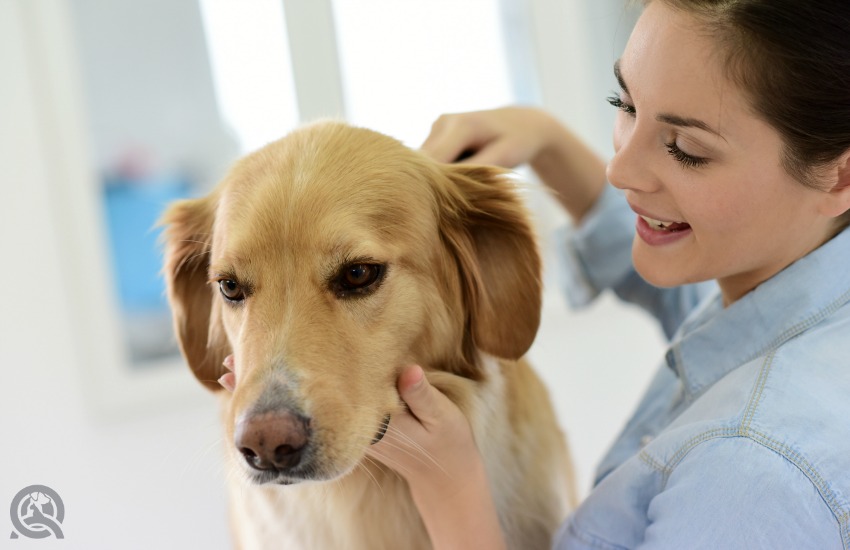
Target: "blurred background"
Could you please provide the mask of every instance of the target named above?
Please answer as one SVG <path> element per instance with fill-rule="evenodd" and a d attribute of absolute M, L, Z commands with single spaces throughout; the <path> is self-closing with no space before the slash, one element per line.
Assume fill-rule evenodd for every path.
<path fill-rule="evenodd" d="M 52 487 L 65 502 L 64 541 L 8 538 L 13 529 L 9 516 L 0 517 L 0 547 L 131 548 L 230 548 L 217 401 L 194 380 L 177 353 L 159 271 L 161 260 L 154 223 L 169 200 L 207 193 L 237 157 L 281 136 L 298 125 L 322 117 L 336 117 L 389 134 L 416 148 L 440 114 L 520 103 L 546 107 L 608 158 L 614 111 L 603 99 L 617 86 L 611 72 L 638 14 L 621 0 L 0 0 L 0 337 L 5 387 L 0 394 L 0 424 L 3 441 L 0 505 L 6 508 L 20 489 L 36 483 Z M 556 259 L 547 235 L 567 219 L 527 171 L 520 170 L 532 185 L 528 198 L 547 249 L 543 324 L 529 356 L 550 388 L 573 450 L 582 496 L 588 492 L 595 466 L 635 405 L 663 353 L 662 336 L 643 313 L 605 296 L 583 312 L 568 311 L 558 284 Z"/>

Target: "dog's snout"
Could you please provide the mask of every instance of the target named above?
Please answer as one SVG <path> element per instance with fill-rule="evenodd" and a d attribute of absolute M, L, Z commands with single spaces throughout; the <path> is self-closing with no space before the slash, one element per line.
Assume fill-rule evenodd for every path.
<path fill-rule="evenodd" d="M 297 467 L 301 463 L 306 445 L 309 441 L 309 420 L 290 411 L 273 411 L 260 414 L 246 414 L 237 424 L 234 439 L 234 443 L 250 467 L 257 470 L 285 472 Z"/>

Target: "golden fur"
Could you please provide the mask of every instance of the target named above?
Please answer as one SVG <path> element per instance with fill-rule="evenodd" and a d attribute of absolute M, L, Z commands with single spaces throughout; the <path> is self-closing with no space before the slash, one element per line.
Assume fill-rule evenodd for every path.
<path fill-rule="evenodd" d="M 231 476 L 232 525 L 239 548 L 429 549 L 429 540 L 402 477 L 364 456 L 387 416 L 403 407 L 395 388 L 400 367 L 414 363 L 424 366 L 430 380 L 460 406 L 469 419 L 486 464 L 502 524 L 511 548 L 548 548 L 551 536 L 573 503 L 573 482 L 567 450 L 544 386 L 522 358 L 537 332 L 541 301 L 540 260 L 528 219 L 509 178 L 494 168 L 440 164 L 384 135 L 338 123 L 324 122 L 302 128 L 240 160 L 210 196 L 176 203 L 165 213 L 165 272 L 178 340 L 195 376 L 211 390 L 222 390 L 217 380 L 227 373 L 222 360 L 233 354 L 237 382 L 234 392 L 221 391 L 230 467 L 246 475 Z M 237 422 L 272 399 L 274 407 L 290 407 L 306 418 L 310 473 L 272 479 L 292 485 L 256 484 L 270 479 L 250 469 L 233 443 Z M 347 265 L 384 265 L 381 281 L 362 294 L 344 294 L 333 285 Z M 219 293 L 219 280 L 233 280 L 249 292 L 239 304 L 228 303 Z"/>

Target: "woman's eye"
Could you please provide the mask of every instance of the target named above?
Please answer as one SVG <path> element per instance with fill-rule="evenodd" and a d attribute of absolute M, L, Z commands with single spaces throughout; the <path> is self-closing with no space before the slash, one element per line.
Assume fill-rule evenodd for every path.
<path fill-rule="evenodd" d="M 708 163 L 708 159 L 691 155 L 686 153 L 679 148 L 675 141 L 665 144 L 668 154 L 674 158 L 681 165 L 686 168 L 699 168 L 706 165 Z"/>
<path fill-rule="evenodd" d="M 623 101 L 619 95 L 613 94 L 606 98 L 609 104 L 621 111 L 629 115 L 634 116 L 636 113 L 634 106 L 627 103 Z"/>
<path fill-rule="evenodd" d="M 360 263 L 345 266 L 341 271 L 335 282 L 334 289 L 337 294 L 342 295 L 361 294 L 367 292 L 378 283 L 380 282 L 384 272 L 384 266 L 379 264 L 373 264 Z"/>
<path fill-rule="evenodd" d="M 241 286 L 235 281 L 227 279 L 219 281 L 220 292 L 226 299 L 232 302 L 238 302 L 244 300 L 244 292 Z"/>

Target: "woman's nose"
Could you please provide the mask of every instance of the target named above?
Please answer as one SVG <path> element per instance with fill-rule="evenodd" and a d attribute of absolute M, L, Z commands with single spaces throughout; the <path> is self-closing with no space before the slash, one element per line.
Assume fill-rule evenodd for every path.
<path fill-rule="evenodd" d="M 607 178 L 610 183 L 621 190 L 648 192 L 658 191 L 660 187 L 660 182 L 651 163 L 658 153 L 652 150 L 652 141 L 650 137 L 644 135 L 634 120 L 622 122 L 618 120 L 614 130 L 614 146 L 615 154 L 609 162 L 606 169 Z"/>

